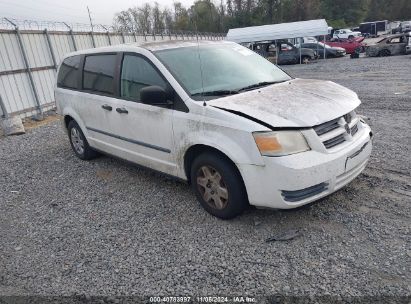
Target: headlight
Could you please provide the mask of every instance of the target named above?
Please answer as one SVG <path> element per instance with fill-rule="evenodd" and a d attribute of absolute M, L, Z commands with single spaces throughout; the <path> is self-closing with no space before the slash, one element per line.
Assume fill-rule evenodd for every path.
<path fill-rule="evenodd" d="M 301 132 L 297 131 L 275 131 L 271 132 L 254 132 L 253 135 L 254 138 L 261 155 L 266 156 L 281 156 L 298 153 L 310 150 L 310 148 Z"/>

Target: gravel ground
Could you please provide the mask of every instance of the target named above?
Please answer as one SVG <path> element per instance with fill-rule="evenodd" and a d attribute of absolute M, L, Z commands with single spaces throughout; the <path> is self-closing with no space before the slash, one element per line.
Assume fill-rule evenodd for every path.
<path fill-rule="evenodd" d="M 397 301 L 409 302 L 411 294 L 411 251 L 410 244 L 411 192 L 411 143 L 410 136 L 411 116 L 410 55 L 386 58 L 334 59 L 302 66 L 282 67 L 296 77 L 329 79 L 355 90 L 363 101 L 359 112 L 369 117 L 375 136 L 375 148 L 369 165 L 363 174 L 343 189 L 319 202 L 297 210 L 283 211 L 250 209 L 242 216 L 230 221 L 219 220 L 209 215 L 201 208 L 187 185 L 109 157 L 102 157 L 90 162 L 81 161 L 74 156 L 65 135 L 57 122 L 30 129 L 27 134 L 17 137 L 0 138 L 0 295 L 103 295 L 108 296 L 131 295 L 260 295 L 329 296 L 333 299 L 380 299 L 385 296 Z M 266 243 L 265 239 L 297 228 L 302 234 L 291 240 Z"/>

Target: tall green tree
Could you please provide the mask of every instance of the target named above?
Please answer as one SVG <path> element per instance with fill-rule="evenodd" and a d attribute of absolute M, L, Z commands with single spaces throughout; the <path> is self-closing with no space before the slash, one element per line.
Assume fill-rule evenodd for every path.
<path fill-rule="evenodd" d="M 367 15 L 370 3 L 371 0 L 346 0 L 342 1 L 328 0 L 321 0 L 320 7 L 320 11 L 322 16 L 329 20 L 331 24 L 337 24 L 349 26 L 355 26 L 364 20 Z"/>
<path fill-rule="evenodd" d="M 196 0 L 190 9 L 190 13 L 192 25 L 195 30 L 203 32 L 217 32 L 218 30 L 219 15 L 217 9 L 211 0 Z"/>
<path fill-rule="evenodd" d="M 183 30 L 213 32 L 223 32 L 231 28 L 307 20 L 321 18 L 327 19 L 328 24 L 336 28 L 357 26 L 364 21 L 389 20 L 411 20 L 411 0 L 196 0 L 188 9 L 178 1 L 174 3 L 172 9 L 167 8 L 161 9 L 158 3 L 154 2 L 153 6 L 147 3 L 118 13 L 113 21 L 118 30 L 129 31 L 162 32 L 169 30 Z"/>

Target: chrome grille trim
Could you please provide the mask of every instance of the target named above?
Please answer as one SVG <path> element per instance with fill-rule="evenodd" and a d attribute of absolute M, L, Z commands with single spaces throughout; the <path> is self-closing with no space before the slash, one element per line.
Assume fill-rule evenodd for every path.
<path fill-rule="evenodd" d="M 339 127 L 339 126 L 338 122 L 340 118 L 338 118 L 333 120 L 322 124 L 314 127 L 314 129 L 319 136 L 331 131 Z"/>
<path fill-rule="evenodd" d="M 326 149 L 330 149 L 343 143 L 350 139 L 353 136 L 358 133 L 359 127 L 358 128 L 359 118 L 354 111 L 353 111 L 340 117 L 324 123 L 313 127 L 314 130 L 319 137 L 320 141 L 322 142 Z"/>
<path fill-rule="evenodd" d="M 341 134 L 333 138 L 323 142 L 324 146 L 328 149 L 329 149 L 344 142 L 345 140 L 344 134 Z"/>

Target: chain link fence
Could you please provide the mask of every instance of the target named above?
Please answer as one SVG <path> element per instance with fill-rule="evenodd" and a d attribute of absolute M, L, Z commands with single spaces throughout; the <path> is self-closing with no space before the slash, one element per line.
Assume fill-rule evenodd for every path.
<path fill-rule="evenodd" d="M 160 33 L 126 32 L 118 32 L 112 26 L 96 25 L 92 27 L 86 24 L 71 24 L 63 22 L 49 22 L 0 18 L 0 116 L 18 115 L 22 118 L 37 115 L 42 115 L 44 111 L 52 110 L 55 106 L 53 89 L 58 65 L 65 54 L 79 50 L 105 46 L 132 43 L 140 44 L 147 42 L 169 40 L 190 40 L 194 39 L 209 40 L 223 40 L 226 34 L 216 33 L 201 33 L 182 31 L 164 31 Z"/>

